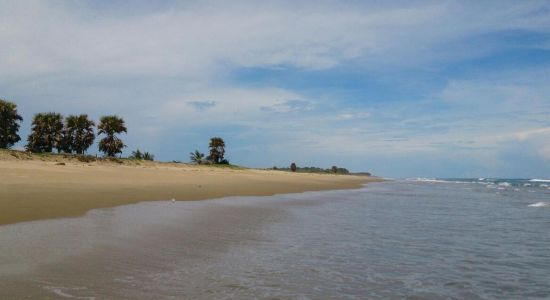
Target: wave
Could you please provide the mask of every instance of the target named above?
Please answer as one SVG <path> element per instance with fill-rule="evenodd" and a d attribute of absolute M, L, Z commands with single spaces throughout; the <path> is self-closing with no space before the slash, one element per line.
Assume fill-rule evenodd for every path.
<path fill-rule="evenodd" d="M 528 181 L 533 182 L 549 182 L 550 184 L 550 179 L 531 179 Z"/>
<path fill-rule="evenodd" d="M 436 179 L 434 178 L 408 178 L 405 180 L 410 181 L 427 182 L 444 183 L 449 183 L 449 181 Z"/>
<path fill-rule="evenodd" d="M 480 177 L 478 178 L 433 178 L 419 177 L 417 178 L 407 178 L 406 181 L 411 181 L 429 183 L 445 183 L 468 184 L 479 184 L 491 188 L 504 189 L 508 189 L 512 187 L 517 188 L 535 188 L 550 189 L 550 179 L 523 179 L 489 178 Z"/>
<path fill-rule="evenodd" d="M 538 203 L 530 204 L 529 203 L 528 207 L 546 207 L 550 206 L 550 203 L 542 202 L 536 202 Z"/>

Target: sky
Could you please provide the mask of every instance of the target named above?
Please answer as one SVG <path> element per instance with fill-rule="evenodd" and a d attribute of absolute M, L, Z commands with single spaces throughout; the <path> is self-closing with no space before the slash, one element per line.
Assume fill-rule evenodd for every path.
<path fill-rule="evenodd" d="M 101 115 L 116 114 L 126 119 L 128 133 L 122 137 L 127 145 L 124 156 L 137 148 L 154 153 L 159 161 L 189 161 L 189 152 L 197 149 L 206 153 L 209 137 L 220 136 L 226 141 L 227 157 L 232 163 L 253 167 L 287 166 L 294 161 L 300 166 L 345 167 L 353 171 L 368 171 L 380 176 L 397 178 L 418 177 L 477 177 L 550 178 L 550 1 L 159 1 L 20 1 L 0 0 L 0 97 L 16 103 L 24 120 L 20 133 L 23 139 L 15 148 L 23 149 L 34 113 L 52 111 L 67 114 L 87 113 L 97 121 Z M 88 152 L 97 153 L 95 144 Z"/>

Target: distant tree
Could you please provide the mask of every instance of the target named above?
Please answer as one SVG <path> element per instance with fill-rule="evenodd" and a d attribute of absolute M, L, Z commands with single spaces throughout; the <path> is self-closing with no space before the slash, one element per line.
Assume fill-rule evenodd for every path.
<path fill-rule="evenodd" d="M 297 168 L 296 164 L 293 162 L 292 164 L 291 162 L 290 168 L 292 172 L 296 172 Z"/>
<path fill-rule="evenodd" d="M 143 155 L 141 151 L 138 148 L 137 150 L 132 152 L 131 156 L 129 157 L 130 159 L 141 160 L 143 159 Z"/>
<path fill-rule="evenodd" d="M 18 132 L 20 127 L 20 122 L 24 119 L 17 113 L 17 105 L 13 103 L 0 99 L 0 148 L 9 148 L 22 139 L 18 136 Z"/>
<path fill-rule="evenodd" d="M 143 160 L 152 161 L 154 161 L 154 155 L 148 152 L 144 152 L 142 158 L 143 156 Z"/>
<path fill-rule="evenodd" d="M 200 150 L 195 150 L 194 152 L 190 152 L 190 158 L 191 162 L 198 164 L 202 164 L 204 161 L 204 156 L 206 156 L 202 153 L 198 151 Z"/>
<path fill-rule="evenodd" d="M 122 150 L 125 146 L 121 139 L 116 136 L 116 134 L 126 133 L 127 131 L 124 120 L 116 115 L 110 115 L 101 117 L 99 127 L 98 135 L 103 134 L 106 136 L 99 142 L 99 150 L 109 157 L 113 157 L 117 154 L 122 153 Z"/>
<path fill-rule="evenodd" d="M 62 151 L 63 123 L 63 118 L 61 114 L 51 112 L 49 113 L 38 113 L 33 118 L 31 132 L 27 139 L 28 142 L 26 148 L 28 151 L 40 153 L 41 152 L 51 152 L 55 147 L 58 151 Z"/>
<path fill-rule="evenodd" d="M 216 164 L 220 164 L 224 160 L 225 148 L 225 144 L 223 139 L 219 137 L 212 137 L 209 144 L 210 154 L 207 160 L 209 160 Z"/>
<path fill-rule="evenodd" d="M 336 174 L 337 172 L 338 174 L 338 167 L 336 166 L 332 166 L 331 168 L 331 172 Z"/>
<path fill-rule="evenodd" d="M 350 174 L 349 170 L 348 170 L 345 168 L 337 168 L 337 173 L 340 174 Z"/>
<path fill-rule="evenodd" d="M 74 152 L 78 154 L 84 154 L 87 149 L 92 145 L 95 139 L 94 129 L 95 123 L 94 121 L 90 120 L 86 114 L 82 114 L 77 116 L 73 115 L 66 117 L 64 126 L 63 135 L 63 151 L 70 153 Z"/>

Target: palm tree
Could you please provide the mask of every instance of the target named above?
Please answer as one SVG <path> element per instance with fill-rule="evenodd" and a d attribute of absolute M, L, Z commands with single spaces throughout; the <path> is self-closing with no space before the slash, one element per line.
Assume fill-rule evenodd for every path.
<path fill-rule="evenodd" d="M 9 148 L 22 139 L 18 136 L 18 131 L 20 127 L 20 123 L 23 119 L 17 112 L 17 105 L 13 103 L 0 99 L 0 148 Z"/>
<path fill-rule="evenodd" d="M 225 149 L 225 145 L 224 140 L 220 137 L 212 137 L 209 144 L 210 154 L 207 159 L 213 162 L 213 163 L 217 164 L 221 163 L 224 159 Z"/>
<path fill-rule="evenodd" d="M 143 159 L 143 155 L 141 151 L 138 148 L 137 150 L 132 152 L 131 156 L 129 157 L 130 159 L 141 160 Z"/>
<path fill-rule="evenodd" d="M 202 164 L 203 163 L 203 159 L 205 155 L 202 153 L 198 151 L 200 150 L 195 150 L 195 152 L 191 152 L 190 154 L 190 158 L 191 162 L 198 164 Z"/>
<path fill-rule="evenodd" d="M 61 114 L 52 112 L 48 113 L 38 113 L 33 118 L 31 132 L 27 139 L 28 143 L 26 146 L 26 150 L 33 152 L 51 152 L 55 147 L 58 151 L 62 150 L 63 124 L 63 118 Z"/>
<path fill-rule="evenodd" d="M 132 155 L 128 158 L 136 160 L 145 160 L 154 161 L 154 155 L 146 151 L 147 152 L 141 152 L 138 148 L 137 150 L 132 152 Z"/>
<path fill-rule="evenodd" d="M 122 149 L 126 146 L 115 134 L 127 133 L 127 128 L 125 127 L 125 123 L 123 119 L 115 115 L 101 117 L 100 121 L 98 134 L 102 134 L 107 135 L 99 143 L 99 150 L 109 157 L 113 157 L 117 154 L 122 153 Z"/>
<path fill-rule="evenodd" d="M 147 152 L 141 152 L 138 148 L 137 150 L 132 152 L 132 155 L 128 158 L 136 160 L 145 160 L 154 161 L 154 155 L 146 151 Z"/>
<path fill-rule="evenodd" d="M 143 160 L 154 161 L 154 155 L 148 152 L 144 152 L 142 158 L 143 156 Z"/>
<path fill-rule="evenodd" d="M 87 149 L 93 144 L 95 138 L 94 129 L 95 123 L 91 120 L 90 120 L 86 114 L 82 114 L 78 116 L 74 115 L 68 116 L 65 120 L 64 136 L 63 141 L 64 147 L 64 151 L 70 153 L 75 152 L 78 154 L 84 154 Z"/>

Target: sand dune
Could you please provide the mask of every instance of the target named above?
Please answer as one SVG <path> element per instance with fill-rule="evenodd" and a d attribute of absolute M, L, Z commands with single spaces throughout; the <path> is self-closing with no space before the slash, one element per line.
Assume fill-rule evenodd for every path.
<path fill-rule="evenodd" d="M 0 224 L 6 224 L 41 219 L 76 216 L 81 215 L 90 209 L 109 207 L 144 201 L 176 199 L 177 200 L 198 200 L 231 196 L 264 195 L 335 189 L 359 188 L 365 182 L 378 179 L 369 177 L 313 174 L 298 174 L 280 171 L 272 171 L 248 169 L 243 170 L 171 163 L 133 162 L 122 163 L 99 161 L 87 163 L 60 156 L 23 156 L 4 151 L 0 155 Z"/>

